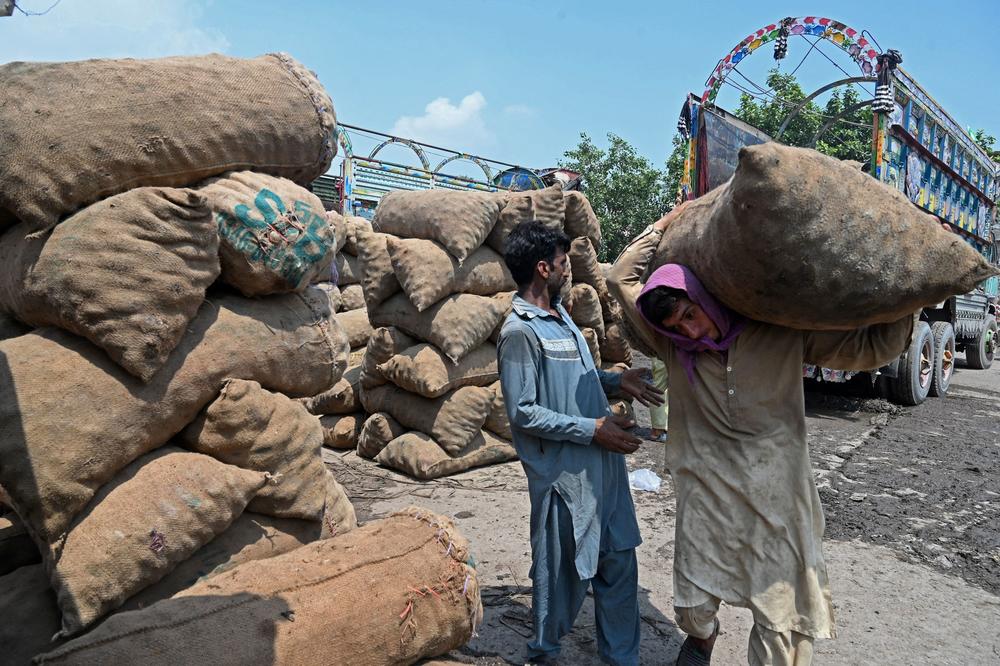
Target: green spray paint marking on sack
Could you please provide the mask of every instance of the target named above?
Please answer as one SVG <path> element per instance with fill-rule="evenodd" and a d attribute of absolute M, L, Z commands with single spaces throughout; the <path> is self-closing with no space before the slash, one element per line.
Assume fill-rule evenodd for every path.
<path fill-rule="evenodd" d="M 297 199 L 292 202 L 293 211 L 289 211 L 281 197 L 264 187 L 256 195 L 254 200 L 255 212 L 245 202 L 235 206 L 232 214 L 220 211 L 216 217 L 220 234 L 235 249 L 245 256 L 249 263 L 263 266 L 295 285 L 300 284 L 307 272 L 327 255 L 331 245 L 320 233 L 329 229 L 323 216 L 313 211 L 308 203 Z"/>

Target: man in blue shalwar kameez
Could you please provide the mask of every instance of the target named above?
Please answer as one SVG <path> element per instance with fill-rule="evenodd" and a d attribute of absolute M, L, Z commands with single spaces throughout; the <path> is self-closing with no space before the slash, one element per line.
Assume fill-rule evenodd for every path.
<path fill-rule="evenodd" d="M 588 590 L 593 585 L 599 654 L 608 664 L 638 665 L 640 629 L 635 548 L 641 543 L 623 455 L 637 450 L 640 440 L 624 429 L 634 424 L 611 414 L 606 394 L 625 393 L 648 405 L 662 403 L 663 397 L 636 369 L 614 374 L 596 368 L 585 339 L 560 303 L 558 293 L 569 276 L 567 253 L 570 243 L 566 235 L 535 222 L 518 224 L 507 239 L 504 259 L 518 287 L 512 311 L 504 323 L 498 344 L 501 385 L 515 445 L 527 477 L 530 494 L 534 637 L 528 645 L 528 660 L 545 664 L 558 656 L 561 638 L 570 631 Z"/>

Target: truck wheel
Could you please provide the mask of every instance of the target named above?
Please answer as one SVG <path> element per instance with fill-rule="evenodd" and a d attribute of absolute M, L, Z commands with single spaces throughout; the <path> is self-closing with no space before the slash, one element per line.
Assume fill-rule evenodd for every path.
<path fill-rule="evenodd" d="M 939 321 L 934 323 L 931 327 L 934 354 L 932 375 L 929 395 L 936 397 L 945 397 L 954 372 L 955 350 L 955 336 L 953 326 L 948 322 Z"/>
<path fill-rule="evenodd" d="M 921 404 L 928 395 L 932 379 L 934 354 L 932 337 L 929 325 L 922 321 L 915 326 L 911 343 L 908 349 L 900 360 L 899 367 L 899 376 L 895 379 L 894 396 L 899 403 L 904 405 L 913 406 Z"/>
<path fill-rule="evenodd" d="M 976 340 L 966 345 L 966 349 L 965 354 L 968 367 L 975 369 L 988 369 L 993 362 L 995 349 L 997 344 L 997 323 L 994 319 L 990 319 L 985 326 Z"/>

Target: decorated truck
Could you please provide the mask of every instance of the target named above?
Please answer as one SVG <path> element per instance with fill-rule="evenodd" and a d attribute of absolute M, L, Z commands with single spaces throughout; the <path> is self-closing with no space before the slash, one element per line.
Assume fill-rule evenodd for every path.
<path fill-rule="evenodd" d="M 787 18 L 751 33 L 717 64 L 702 93 L 687 96 L 677 127 L 686 143 L 686 158 L 681 183 L 682 198 L 693 199 L 727 181 L 736 168 L 741 147 L 782 138 L 781 133 L 809 101 L 834 88 L 863 82 L 875 85 L 874 97 L 845 109 L 845 113 L 870 104 L 873 113 L 870 160 L 859 166 L 874 178 L 905 193 L 915 205 L 930 213 L 993 263 L 998 263 L 996 208 L 1000 166 L 900 65 L 903 57 L 895 50 L 880 52 L 868 34 L 824 17 Z M 963 353 L 966 367 L 984 370 L 992 364 L 997 344 L 997 278 L 991 278 L 972 292 L 923 309 L 909 349 L 889 365 L 862 374 L 805 365 L 803 372 L 805 378 L 822 382 L 869 381 L 879 394 L 902 404 L 917 405 L 929 396 L 945 396 L 954 371 L 957 353 Z M 797 104 L 790 104 L 776 137 L 772 137 L 714 104 L 719 90 L 739 63 L 763 45 L 773 43 L 775 60 L 784 59 L 792 37 L 802 37 L 811 42 L 824 39 L 842 49 L 858 67 L 858 74 L 824 85 Z M 810 148 L 839 120 L 833 116 L 815 133 Z"/>

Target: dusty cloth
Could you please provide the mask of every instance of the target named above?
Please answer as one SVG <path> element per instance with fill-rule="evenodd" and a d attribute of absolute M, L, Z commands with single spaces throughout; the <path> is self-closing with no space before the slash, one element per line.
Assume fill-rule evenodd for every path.
<path fill-rule="evenodd" d="M 654 256 L 661 234 L 650 227 L 626 248 L 609 274 L 609 288 L 622 305 L 630 327 L 665 364 L 672 378 L 670 392 L 668 466 L 677 491 L 674 579 L 675 606 L 696 606 L 715 596 L 731 604 L 750 608 L 757 624 L 776 632 L 794 631 L 814 637 L 833 637 L 834 624 L 828 579 L 821 544 L 824 520 L 808 457 L 801 373 L 802 361 L 837 368 L 872 369 L 887 363 L 906 347 L 912 328 L 912 317 L 846 332 L 807 332 L 750 321 L 724 355 L 714 351 L 700 352 L 693 368 L 694 382 L 688 381 L 681 356 L 670 339 L 655 333 L 636 308 L 636 299 L 642 287 L 640 280 Z"/>
<path fill-rule="evenodd" d="M 750 631 L 748 650 L 748 662 L 750 666 L 808 666 L 812 663 L 813 647 L 813 639 L 806 635 L 791 631 L 775 632 L 755 624 Z M 697 607 L 675 607 L 675 620 L 679 628 L 686 633 L 701 639 L 707 639 L 715 632 L 716 620 L 720 602 L 719 598 L 713 598 Z"/>
<path fill-rule="evenodd" d="M 667 430 L 668 409 L 667 396 L 669 374 L 665 365 L 658 357 L 651 360 L 652 383 L 656 389 L 664 393 L 665 402 L 661 405 L 654 405 L 649 408 L 651 423 L 651 428 L 659 430 Z"/>

